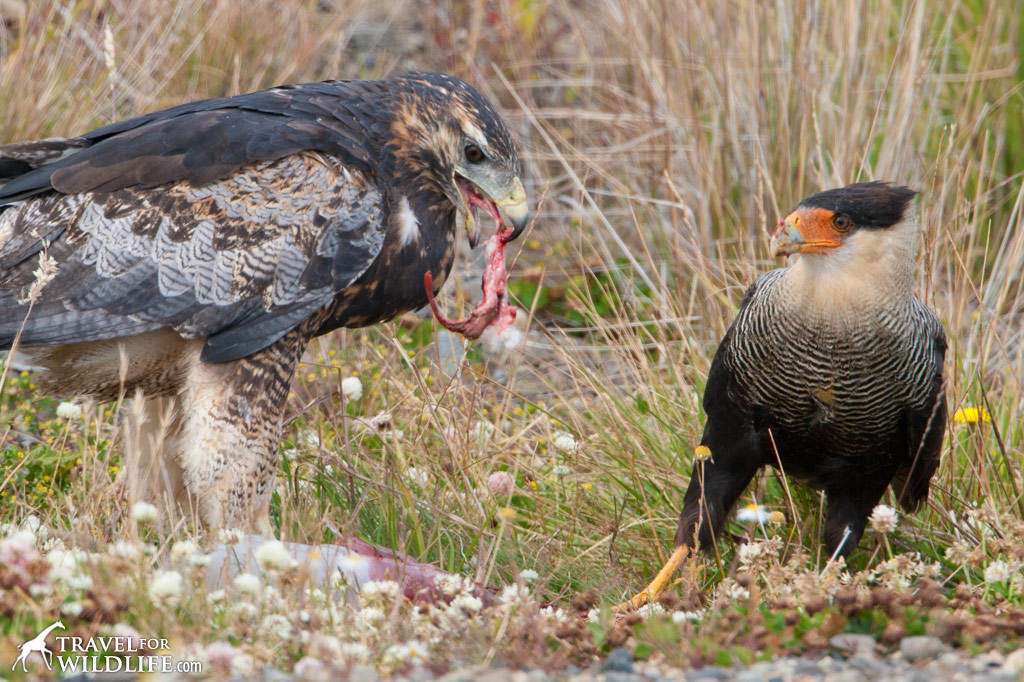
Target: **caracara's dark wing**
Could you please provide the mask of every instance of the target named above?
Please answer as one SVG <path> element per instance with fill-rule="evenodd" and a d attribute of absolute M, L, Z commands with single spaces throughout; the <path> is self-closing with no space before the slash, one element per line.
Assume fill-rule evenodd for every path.
<path fill-rule="evenodd" d="M 929 369 L 930 379 L 927 403 L 921 406 L 908 408 L 906 412 L 907 438 L 910 451 L 907 457 L 907 463 L 897 474 L 892 486 L 901 506 L 907 511 L 915 511 L 927 499 L 930 481 L 940 462 L 943 437 L 945 430 L 947 410 L 943 371 L 947 343 L 944 329 L 935 314 L 920 302 L 915 300 L 916 311 L 921 317 L 928 332 L 921 365 Z"/>
<path fill-rule="evenodd" d="M 0 347 L 9 346 L 20 329 L 22 344 L 36 346 L 105 339 L 171 326 L 188 338 L 209 337 L 202 357 L 215 362 L 236 359 L 271 344 L 360 276 L 380 251 L 384 229 L 374 165 L 380 151 L 372 148 L 365 131 L 386 125 L 386 96 L 361 97 L 381 83 L 314 83 L 186 104 L 107 126 L 70 141 L 53 140 L 0 147 L 0 175 L 15 176 L 0 188 L 0 218 Z M 26 299 L 42 258 L 56 266 L 56 273 L 29 309 Z"/>

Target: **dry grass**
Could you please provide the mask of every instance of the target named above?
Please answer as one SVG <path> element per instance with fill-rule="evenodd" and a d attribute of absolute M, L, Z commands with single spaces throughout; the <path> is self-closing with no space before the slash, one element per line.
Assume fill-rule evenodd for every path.
<path fill-rule="evenodd" d="M 532 197 L 546 197 L 534 231 L 522 238 L 512 288 L 532 317 L 524 353 L 489 360 L 473 350 L 455 372 L 443 362 L 428 322 L 335 333 L 315 347 L 296 387 L 274 517 L 283 539 L 319 543 L 348 531 L 499 586 L 527 567 L 540 571 L 545 598 L 561 604 L 581 589 L 594 589 L 605 604 L 642 585 L 668 547 L 702 423 L 699 401 L 711 356 L 748 282 L 768 268 L 767 230 L 803 196 L 822 188 L 868 179 L 892 180 L 920 189 L 925 241 L 917 290 L 947 325 L 950 410 L 985 409 L 992 421 L 952 420 L 928 509 L 902 522 L 889 547 L 868 536 L 853 566 L 877 570 L 890 552 L 916 552 L 939 565 L 942 585 L 978 584 L 983 566 L 1003 554 L 1019 570 L 1020 556 L 1008 555 L 1009 519 L 1024 512 L 1024 229 L 1024 71 L 1018 51 L 1024 36 L 1024 5 L 996 1 L 755 2 L 516 1 L 470 2 L 118 2 L 31 2 L 0 36 L 0 101 L 5 102 L 0 141 L 75 134 L 121 118 L 189 99 L 232 94 L 283 82 L 377 76 L 412 67 L 450 72 L 470 80 L 500 104 L 520 142 Z M 93 548 L 138 532 L 116 509 L 123 492 L 116 409 L 90 406 L 81 422 L 53 418 L 54 402 L 36 397 L 28 376 L 10 378 L 1 419 L 0 518 L 17 524 L 33 513 L 80 545 Z M 820 498 L 795 485 L 789 500 L 777 476 L 764 475 L 745 497 L 787 514 L 779 532 L 789 551 L 806 548 L 804 570 L 820 570 Z M 0 615 L 7 633 L 28 632 L 51 613 L 41 605 Z M 517 493 L 500 499 L 487 493 L 486 478 L 500 468 L 516 475 Z M 363 379 L 363 400 L 342 406 L 340 381 L 351 374 Z M 698 580 L 712 585 L 738 569 L 728 553 Z M 390 438 L 366 424 L 384 411 L 391 415 Z M 194 624 L 190 638 L 210 641 L 223 631 Z M 560 433 L 571 433 L 579 447 L 555 447 Z M 146 626 L 172 628 L 146 615 Z"/>

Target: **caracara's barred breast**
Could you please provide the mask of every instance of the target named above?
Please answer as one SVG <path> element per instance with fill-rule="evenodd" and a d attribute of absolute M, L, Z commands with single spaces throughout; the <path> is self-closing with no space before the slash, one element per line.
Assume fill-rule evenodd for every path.
<path fill-rule="evenodd" d="M 877 302 L 873 310 L 861 309 L 854 314 L 802 305 L 800 294 L 789 289 L 785 268 L 769 272 L 757 280 L 751 300 L 736 319 L 726 363 L 735 379 L 736 404 L 749 406 L 755 420 L 766 420 L 754 428 L 770 427 L 778 447 L 813 447 L 823 455 L 866 456 L 897 437 L 907 408 L 925 409 L 933 397 L 932 377 L 938 372 L 932 339 L 942 331 L 940 323 L 929 310 L 914 297 L 897 297 Z"/>

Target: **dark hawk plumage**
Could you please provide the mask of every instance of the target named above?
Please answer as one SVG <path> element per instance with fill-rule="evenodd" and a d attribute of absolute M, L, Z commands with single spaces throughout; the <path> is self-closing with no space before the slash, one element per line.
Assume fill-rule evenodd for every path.
<path fill-rule="evenodd" d="M 198 499 L 200 515 L 209 523 L 252 523 L 264 515 L 275 468 L 280 419 L 290 379 L 309 338 L 340 327 L 372 324 L 427 304 L 423 275 L 429 270 L 439 290 L 454 262 L 456 212 L 472 220 L 468 193 L 507 209 L 518 232 L 527 218 L 517 153 L 502 119 L 479 92 L 458 79 L 438 74 L 412 73 L 378 81 L 335 81 L 284 86 L 243 95 L 192 102 L 109 125 L 78 137 L 0 146 L 0 348 L 32 348 L 35 362 L 48 370 L 38 383 L 50 392 L 112 399 L 141 389 L 150 399 L 175 397 L 177 407 L 161 417 L 181 433 L 169 460 L 181 466 L 184 488 Z"/>
<path fill-rule="evenodd" d="M 760 467 L 776 466 L 826 492 L 828 507 L 824 534 L 827 552 L 846 555 L 857 546 L 870 514 L 891 482 L 898 502 L 908 511 L 917 508 L 927 497 L 930 478 L 938 466 L 946 416 L 943 369 L 946 341 L 941 322 L 912 294 L 920 227 L 910 205 L 914 191 L 881 183 L 862 183 L 809 196 L 774 232 L 773 247 L 777 255 L 798 253 L 795 264 L 760 276 L 745 294 L 738 315 L 719 346 L 710 369 L 704 399 L 707 420 L 701 443 L 712 451 L 701 476 L 696 469 L 685 496 L 675 544 L 710 549 L 719 540 L 728 513 Z"/>

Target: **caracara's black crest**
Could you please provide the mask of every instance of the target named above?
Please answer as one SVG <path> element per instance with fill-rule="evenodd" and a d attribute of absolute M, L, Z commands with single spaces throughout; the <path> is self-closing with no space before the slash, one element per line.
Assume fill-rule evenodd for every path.
<path fill-rule="evenodd" d="M 894 186 L 887 182 L 875 182 L 856 183 L 843 187 L 823 191 L 809 196 L 799 204 L 799 208 L 821 208 L 847 215 L 859 228 L 883 228 L 890 227 L 902 221 L 907 208 L 917 192 L 905 186 Z"/>

